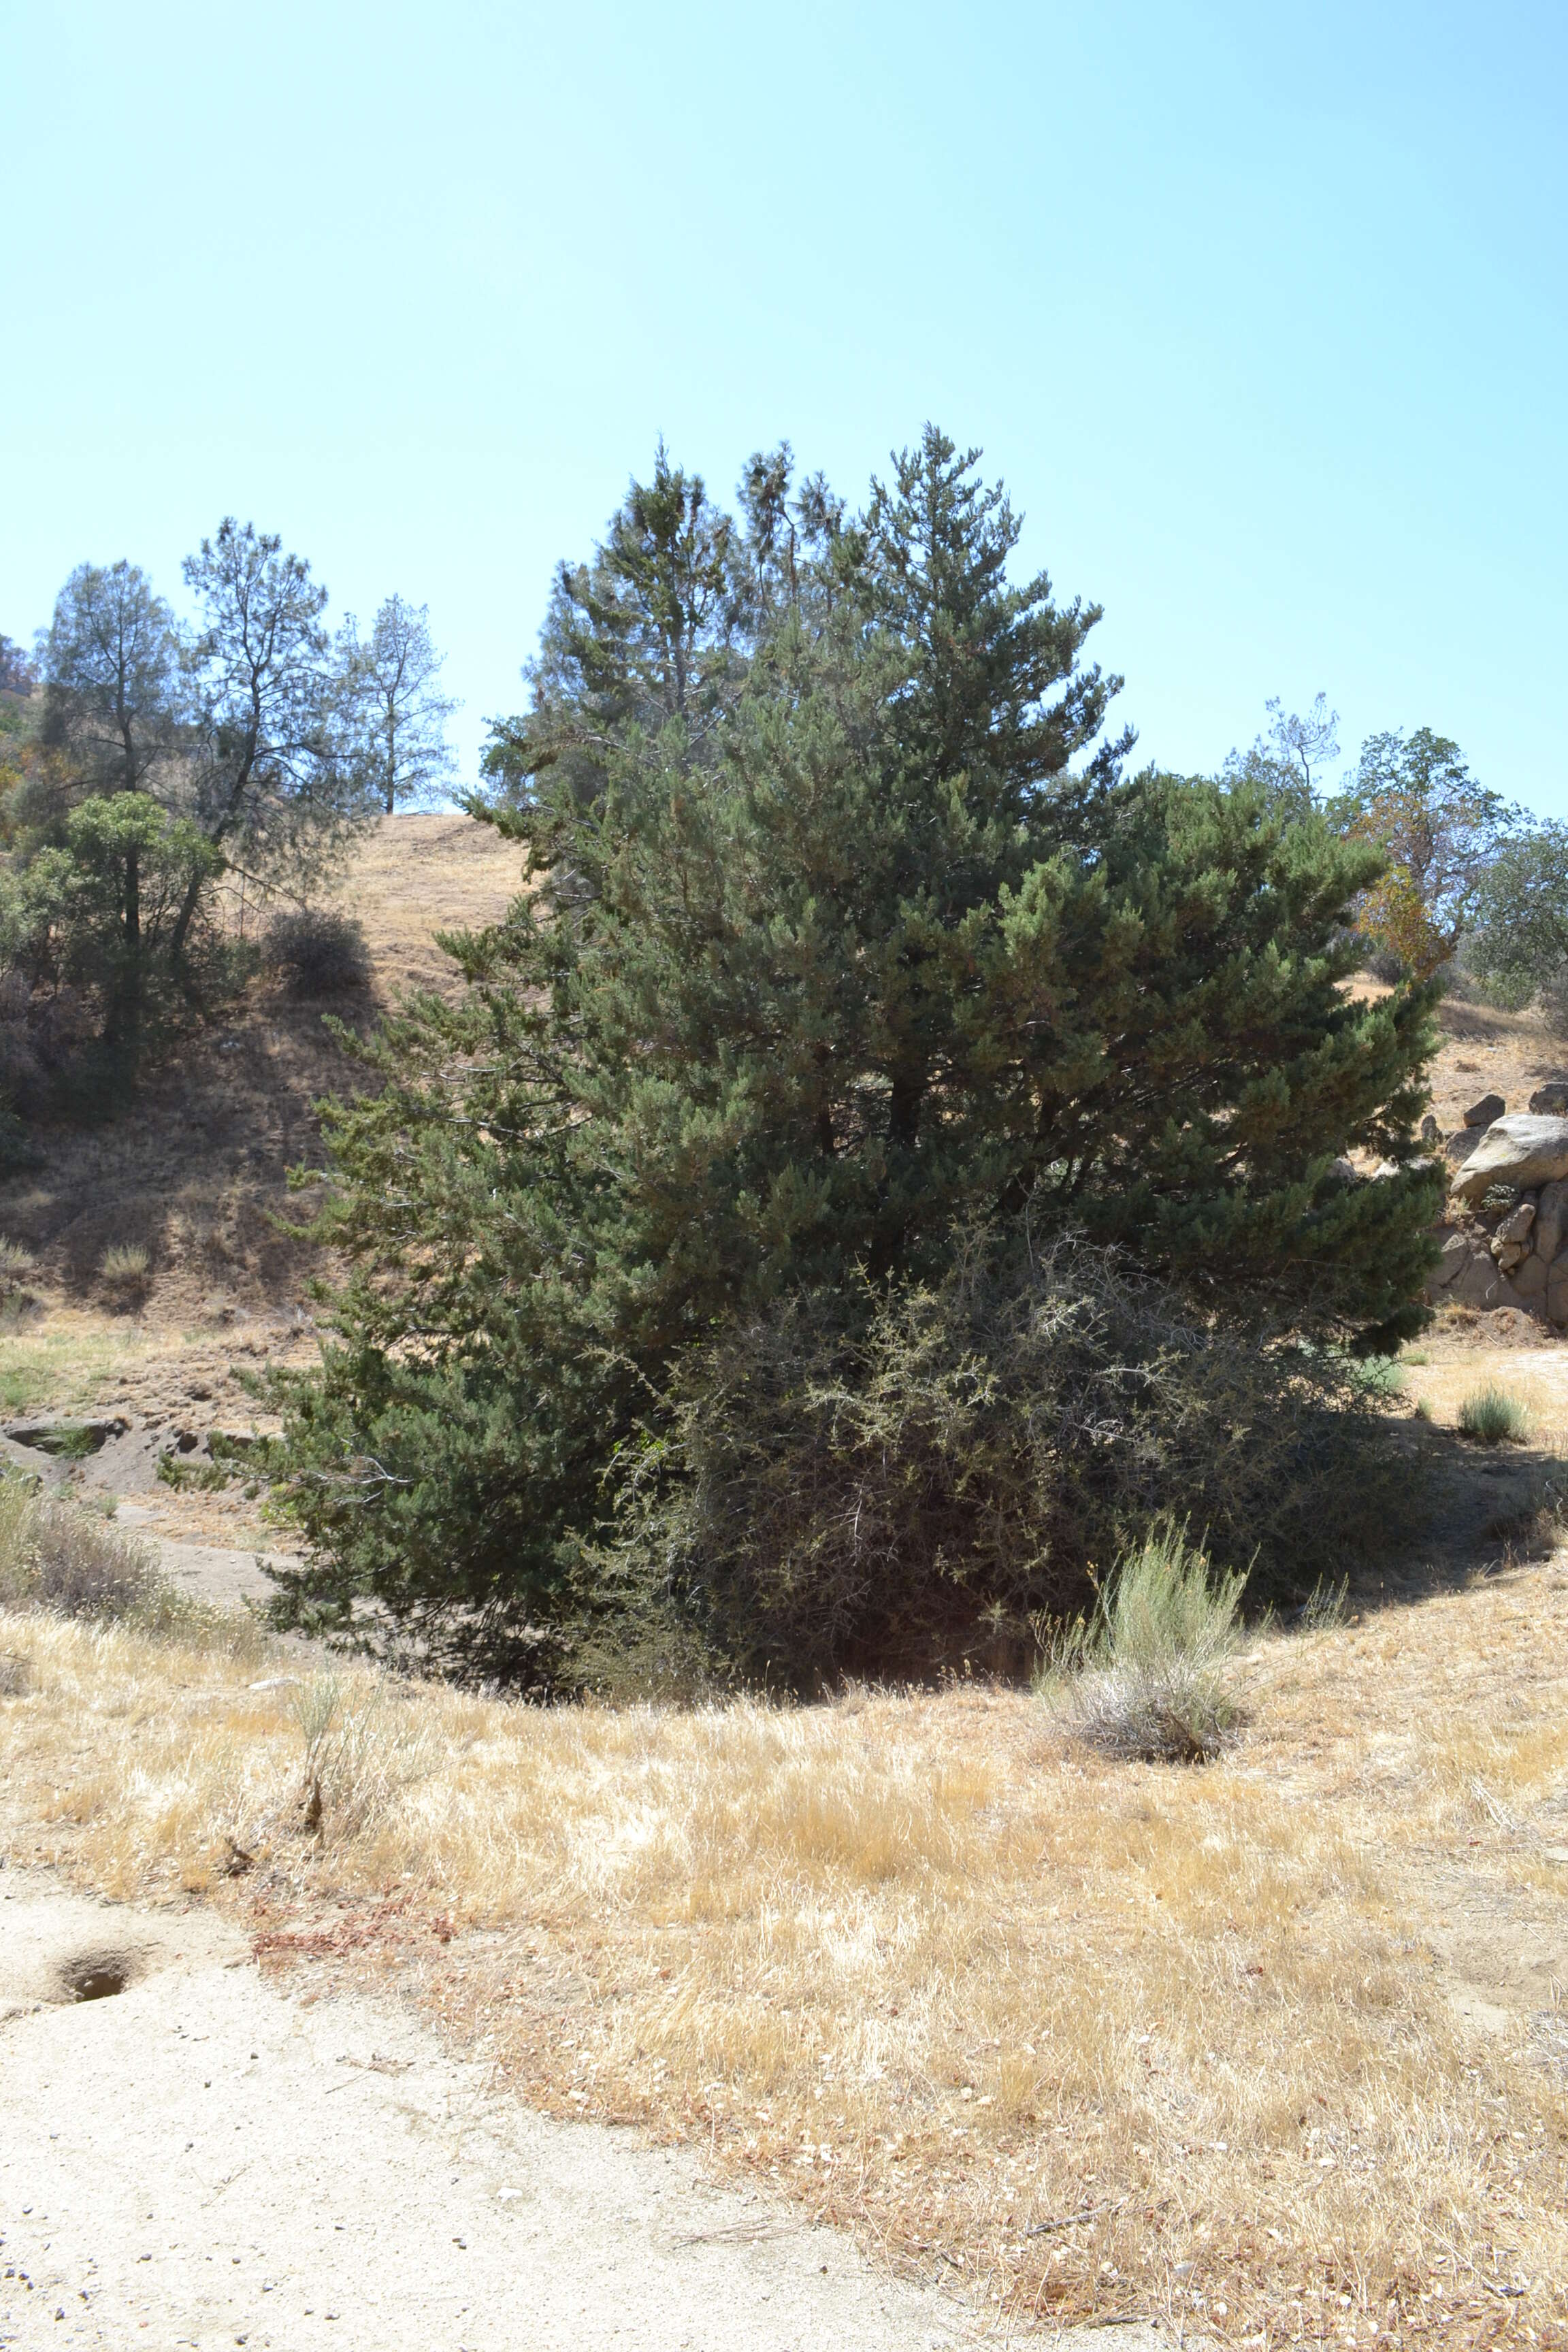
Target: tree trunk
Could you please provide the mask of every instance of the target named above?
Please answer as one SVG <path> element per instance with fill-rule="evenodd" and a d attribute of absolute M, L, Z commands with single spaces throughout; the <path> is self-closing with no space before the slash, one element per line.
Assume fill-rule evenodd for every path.
<path fill-rule="evenodd" d="M 123 968 L 107 1034 L 133 1065 L 138 1055 L 142 1018 L 143 978 L 140 914 L 139 852 L 134 844 L 127 848 L 122 908 Z"/>
<path fill-rule="evenodd" d="M 889 1145 L 912 1150 L 917 1137 L 920 1116 L 926 1087 L 926 1076 L 923 1067 L 916 1067 L 895 1072 L 890 1091 L 887 1132 Z"/>
<path fill-rule="evenodd" d="M 193 873 L 170 936 L 170 965 L 177 971 L 182 964 L 186 938 L 199 901 L 204 875 L 198 866 Z"/>

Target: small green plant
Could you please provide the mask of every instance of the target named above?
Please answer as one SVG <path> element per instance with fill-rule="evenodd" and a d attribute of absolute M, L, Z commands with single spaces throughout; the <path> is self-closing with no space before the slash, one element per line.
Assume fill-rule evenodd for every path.
<path fill-rule="evenodd" d="M 141 1244 L 116 1244 L 106 1248 L 100 1261 L 100 1274 L 104 1280 L 113 1286 L 128 1288 L 144 1284 L 149 1274 L 151 1262 L 149 1250 Z"/>
<path fill-rule="evenodd" d="M 223 1490 L 229 1485 L 233 1474 L 220 1463 L 186 1462 L 175 1454 L 166 1453 L 159 1455 L 156 1470 L 157 1480 L 178 1491 L 215 1492 Z"/>
<path fill-rule="evenodd" d="M 1213 1579 L 1208 1558 L 1182 1528 L 1168 1520 L 1156 1525 L 1140 1547 L 1125 1554 L 1103 1590 L 1092 1622 L 1070 1627 L 1058 1637 L 1049 1663 L 1079 1738 L 1102 1753 L 1129 1760 L 1199 1762 L 1218 1753 L 1237 1717 L 1218 1669 L 1235 1645 L 1237 1620 L 1246 1580 L 1239 1572 Z"/>
<path fill-rule="evenodd" d="M 98 1450 L 102 1436 L 85 1426 L 61 1427 L 56 1432 L 33 1442 L 40 1444 L 40 1448 L 57 1459 L 70 1461 L 86 1461 Z"/>
<path fill-rule="evenodd" d="M 1385 1399 L 1399 1394 L 1404 1387 L 1404 1376 L 1399 1363 L 1390 1357 L 1372 1357 L 1362 1360 L 1357 1369 L 1361 1384 L 1368 1395 Z"/>
<path fill-rule="evenodd" d="M 1490 1381 L 1467 1397 L 1459 1407 L 1458 1426 L 1463 1434 L 1486 1445 L 1521 1442 L 1528 1436 L 1531 1424 L 1531 1415 L 1521 1402 Z"/>

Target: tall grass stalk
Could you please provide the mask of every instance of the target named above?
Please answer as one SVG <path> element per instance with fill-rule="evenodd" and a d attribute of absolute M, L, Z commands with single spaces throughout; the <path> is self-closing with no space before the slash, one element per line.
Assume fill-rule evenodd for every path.
<path fill-rule="evenodd" d="M 430 1769 L 429 1744 L 413 1713 L 392 1694 L 384 1681 L 349 1683 L 328 1672 L 313 1677 L 292 1694 L 293 1710 L 304 1745 L 303 1780 L 307 1822 L 324 1839 L 330 1827 L 335 1838 L 353 1839 L 383 1817 L 395 1798 Z"/>

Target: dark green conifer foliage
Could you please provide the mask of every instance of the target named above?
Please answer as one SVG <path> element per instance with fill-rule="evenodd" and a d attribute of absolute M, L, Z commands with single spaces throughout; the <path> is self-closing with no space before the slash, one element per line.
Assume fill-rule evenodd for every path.
<path fill-rule="evenodd" d="M 1408 1160 L 1428 1037 L 1426 995 L 1348 1003 L 1344 910 L 1377 860 L 1250 787 L 1121 772 L 1130 738 L 1095 750 L 1117 685 L 1080 658 L 1099 612 L 1006 578 L 1017 522 L 946 438 L 931 429 L 851 521 L 816 482 L 790 498 L 785 451 L 749 469 L 740 525 L 715 515 L 700 483 L 660 462 L 650 489 L 635 488 L 592 564 L 560 573 L 528 717 L 497 731 L 492 816 L 526 846 L 531 886 L 497 929 L 448 941 L 467 983 L 459 1002 L 412 1001 L 369 1051 L 382 1090 L 331 1113 L 332 1194 L 321 1223 L 355 1266 L 320 1376 L 292 1388 L 281 1462 L 312 1560 L 286 1593 L 300 1622 L 343 1623 L 358 1597 L 489 1670 L 547 1678 L 595 1598 L 592 1556 L 627 1441 L 658 1421 L 671 1362 L 723 1329 L 805 1289 L 850 1296 L 942 1276 L 957 1225 L 1011 1213 L 1122 1244 L 1142 1266 L 1264 1320 L 1383 1339 L 1411 1326 L 1436 1187 L 1418 1171 L 1346 1191 L 1331 1162 L 1355 1145 Z"/>

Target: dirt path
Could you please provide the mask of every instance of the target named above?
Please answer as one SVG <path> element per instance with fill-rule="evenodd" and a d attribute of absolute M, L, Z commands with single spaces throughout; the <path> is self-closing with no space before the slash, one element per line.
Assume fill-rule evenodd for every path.
<path fill-rule="evenodd" d="M 966 2341 L 965 2314 L 935 2294 L 878 2275 L 845 2242 L 757 2199 L 707 2186 L 689 2155 L 649 2149 L 606 2127 L 557 2124 L 496 2090 L 482 2063 L 454 2061 L 409 2018 L 353 2000 L 300 2000 L 261 1981 L 243 1937 L 205 1915 L 138 1912 L 62 1893 L 52 1879 L 11 1868 L 0 1876 L 0 2344 L 8 2347 L 247 2346 L 299 2352 L 522 2352 L 522 2347 L 595 2347 L 905 2352 Z M 119 1995 L 83 2000 L 69 1989 L 77 1981 L 128 1979 Z"/>
<path fill-rule="evenodd" d="M 247 1600 L 261 1601 L 276 1598 L 276 1589 L 263 1571 L 262 1559 L 286 1565 L 293 1565 L 293 1556 L 275 1551 L 262 1554 L 254 1549 L 195 1542 L 135 1528 L 155 1548 L 162 1570 L 179 1590 L 220 1607 L 236 1609 Z M 129 1511 L 119 1515 L 128 1525 L 135 1525 Z"/>

